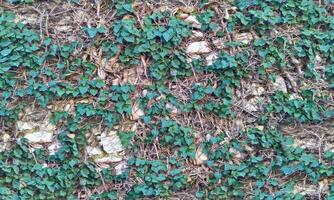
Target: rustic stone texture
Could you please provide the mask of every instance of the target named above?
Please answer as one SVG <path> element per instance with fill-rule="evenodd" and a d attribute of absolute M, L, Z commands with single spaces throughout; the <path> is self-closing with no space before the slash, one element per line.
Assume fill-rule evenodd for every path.
<path fill-rule="evenodd" d="M 117 154 L 101 154 L 103 155 L 98 155 L 93 157 L 94 162 L 99 163 L 112 163 L 119 162 L 123 160 L 123 155 Z"/>
<path fill-rule="evenodd" d="M 112 153 L 119 152 L 124 150 L 120 140 L 118 136 L 116 135 L 112 135 L 105 137 L 101 137 L 101 141 L 100 143 L 102 146 L 104 151 L 110 154 Z"/>
<path fill-rule="evenodd" d="M 186 19 L 189 15 L 185 13 L 181 13 L 177 15 L 177 18 L 182 19 Z"/>
<path fill-rule="evenodd" d="M 206 59 L 206 62 L 207 66 L 214 64 L 214 63 L 219 57 L 217 52 L 212 52 L 212 53 L 208 55 L 205 59 Z"/>
<path fill-rule="evenodd" d="M 189 57 L 187 57 L 187 61 L 186 59 L 187 63 L 190 63 L 195 60 L 200 59 L 201 59 L 201 56 L 200 55 L 196 55 L 192 54 L 194 55 L 189 55 Z"/>
<path fill-rule="evenodd" d="M 208 160 L 208 156 L 204 153 L 203 152 L 202 148 L 200 147 L 196 150 L 195 159 L 195 163 L 196 165 L 200 165 L 204 163 L 204 162 Z"/>
<path fill-rule="evenodd" d="M 90 144 L 86 148 L 87 155 L 95 162 L 98 163 L 112 163 L 122 161 L 124 156 L 123 153 L 124 149 L 118 136 L 117 132 L 109 129 L 106 129 L 102 131 L 96 128 L 95 128 L 91 130 L 94 139 L 90 138 L 88 140 Z"/>
<path fill-rule="evenodd" d="M 246 111 L 251 112 L 255 112 L 259 111 L 263 108 L 263 104 L 265 100 L 263 97 L 255 97 L 248 100 L 245 100 L 244 105 L 245 106 L 243 106 Z"/>
<path fill-rule="evenodd" d="M 234 34 L 233 37 L 234 41 L 243 43 L 244 44 L 248 44 L 254 39 L 252 34 L 250 33 L 236 33 L 238 34 Z"/>
<path fill-rule="evenodd" d="M 191 39 L 196 39 L 204 37 L 204 34 L 202 32 L 198 31 L 192 31 Z"/>
<path fill-rule="evenodd" d="M 38 131 L 31 133 L 27 133 L 24 137 L 29 141 L 27 142 L 34 143 L 45 143 L 52 142 L 53 138 L 53 132 L 43 131 Z"/>
<path fill-rule="evenodd" d="M 128 167 L 127 162 L 123 161 L 124 162 L 121 162 L 115 166 L 116 175 L 120 175 L 120 174 L 124 173 L 124 172 Z"/>
<path fill-rule="evenodd" d="M 21 115 L 21 119 L 16 123 L 17 129 L 17 131 L 27 139 L 29 143 L 48 143 L 53 141 L 53 138 L 56 130 L 56 126 L 50 123 L 51 113 L 49 112 L 39 112 L 39 110 L 32 110 L 31 108 L 27 108 L 24 112 L 19 115 Z"/>
<path fill-rule="evenodd" d="M 166 103 L 166 106 L 164 106 L 172 112 L 170 113 L 177 114 L 181 112 L 177 109 L 177 107 L 170 103 Z"/>
<path fill-rule="evenodd" d="M 248 85 L 248 89 L 250 89 L 250 94 L 256 96 L 260 96 L 264 94 L 266 90 L 265 89 L 265 88 L 258 84 L 254 83 L 252 83 L 252 85 L 251 83 L 249 87 Z"/>
<path fill-rule="evenodd" d="M 86 147 L 86 151 L 88 155 L 88 156 L 93 157 L 91 156 L 102 155 L 103 153 L 103 152 L 101 148 L 99 147 L 88 146 Z"/>
<path fill-rule="evenodd" d="M 195 16 L 189 15 L 191 16 L 189 16 L 184 20 L 187 22 L 192 25 L 192 27 L 199 29 L 201 28 L 201 24 L 197 19 Z"/>
<path fill-rule="evenodd" d="M 268 88 L 270 92 L 281 91 L 285 93 L 287 93 L 287 88 L 284 78 L 281 76 L 276 76 L 276 77 L 275 81 L 270 81 L 268 87 Z"/>
<path fill-rule="evenodd" d="M 321 191 L 319 187 L 315 185 L 305 184 L 299 183 L 294 186 L 294 188 L 293 193 L 298 194 L 305 196 L 305 195 L 311 197 L 311 199 L 313 199 L 312 197 L 317 198 L 319 195 L 319 191 L 321 194 Z"/>
<path fill-rule="evenodd" d="M 48 147 L 49 155 L 54 155 L 61 147 L 61 143 L 58 141 L 56 141 Z"/>
<path fill-rule="evenodd" d="M 134 103 L 134 105 L 132 107 L 132 114 L 131 119 L 133 120 L 137 120 L 144 116 L 145 116 L 145 114 L 143 110 L 139 108 L 139 107 L 138 103 Z"/>
<path fill-rule="evenodd" d="M 4 133 L 0 133 L 2 137 L 1 139 L 0 146 L 0 152 L 2 152 L 9 149 L 10 148 L 10 144 L 11 136 L 8 134 Z"/>
<path fill-rule="evenodd" d="M 191 43 L 187 46 L 186 51 L 189 54 L 202 54 L 209 53 L 211 52 L 211 48 L 209 46 L 208 42 L 204 41 L 198 41 L 200 42 L 195 42 Z"/>
<path fill-rule="evenodd" d="M 220 50 L 224 49 L 225 47 L 224 42 L 225 42 L 223 38 L 219 38 L 212 41 L 212 42 L 215 47 Z"/>
<path fill-rule="evenodd" d="M 243 109 L 247 112 L 255 112 L 263 110 L 264 103 L 266 102 L 266 98 L 263 95 L 265 94 L 266 90 L 260 83 L 253 83 L 245 81 L 242 81 L 242 84 L 244 88 L 243 94 L 241 94 L 239 90 L 236 90 L 236 97 L 241 99 L 240 100 L 242 101 Z"/>

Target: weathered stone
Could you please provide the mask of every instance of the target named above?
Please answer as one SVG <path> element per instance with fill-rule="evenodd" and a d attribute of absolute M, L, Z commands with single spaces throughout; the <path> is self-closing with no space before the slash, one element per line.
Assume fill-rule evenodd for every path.
<path fill-rule="evenodd" d="M 251 84 L 247 87 L 250 91 L 250 94 L 256 96 L 260 96 L 264 94 L 265 92 L 265 88 L 258 84 L 253 83 Z"/>
<path fill-rule="evenodd" d="M 189 54 L 201 54 L 210 53 L 211 51 L 211 50 L 208 43 L 205 41 L 201 41 L 199 42 L 195 42 L 191 43 L 187 46 L 186 51 Z"/>
<path fill-rule="evenodd" d="M 14 18 L 15 23 L 22 22 L 24 24 L 32 25 L 36 25 L 39 24 L 40 19 L 38 15 L 36 14 L 27 14 L 21 15 L 17 14 L 15 20 Z"/>
<path fill-rule="evenodd" d="M 236 42 L 240 42 L 244 44 L 249 44 L 253 39 L 253 35 L 250 33 L 238 33 L 240 34 L 235 34 L 233 37 Z"/>
<path fill-rule="evenodd" d="M 28 122 L 18 121 L 17 124 L 18 131 L 23 131 L 30 130 L 35 128 L 35 126 L 39 126 L 38 125 L 32 122 Z"/>
<path fill-rule="evenodd" d="M 124 149 L 118 136 L 116 131 L 108 129 L 103 130 L 102 132 L 100 128 L 93 128 L 90 132 L 89 136 L 93 136 L 88 138 L 89 140 L 89 145 L 86 147 L 86 151 L 89 157 L 93 159 L 96 163 L 109 163 L 118 162 L 124 159 L 122 154 Z"/>
<path fill-rule="evenodd" d="M 201 27 L 201 23 L 195 18 L 197 17 L 190 15 L 192 16 L 188 16 L 185 20 L 187 22 L 192 25 L 192 27 L 200 29 Z"/>
<path fill-rule="evenodd" d="M 204 34 L 202 32 L 198 31 L 192 31 L 191 39 L 192 38 L 193 39 L 200 38 L 204 37 Z"/>
<path fill-rule="evenodd" d="M 108 153 L 109 154 L 120 152 L 124 150 L 120 140 L 117 134 L 113 135 L 109 135 L 105 137 L 101 137 L 101 139 L 100 143 L 102 146 L 104 151 Z"/>
<path fill-rule="evenodd" d="M 11 138 L 12 137 L 8 134 L 4 133 L 2 135 L 2 141 L 5 142 L 9 142 Z"/>
<path fill-rule="evenodd" d="M 147 93 L 148 95 L 148 90 L 144 89 L 142 92 L 142 96 L 145 97 L 146 97 Z"/>
<path fill-rule="evenodd" d="M 67 32 L 72 31 L 73 27 L 72 29 L 72 26 L 64 25 L 57 25 L 59 26 L 55 26 L 54 29 L 59 32 Z"/>
<path fill-rule="evenodd" d="M 307 184 L 298 183 L 300 184 L 296 184 L 294 187 L 293 193 L 298 194 L 305 196 L 306 195 L 310 197 L 318 197 L 319 188 L 315 185 Z"/>
<path fill-rule="evenodd" d="M 212 42 L 217 49 L 221 50 L 225 48 L 224 41 L 224 39 L 223 38 L 219 38 L 212 41 Z"/>
<path fill-rule="evenodd" d="M 54 155 L 61 147 L 61 143 L 57 141 L 58 142 L 56 142 L 52 144 L 48 147 L 49 155 Z"/>
<path fill-rule="evenodd" d="M 131 119 L 133 120 L 137 120 L 144 116 L 145 116 L 145 114 L 143 110 L 139 108 L 138 103 L 134 103 L 134 105 L 132 107 L 132 114 Z"/>
<path fill-rule="evenodd" d="M 53 132 L 37 131 L 35 132 L 29 133 L 24 136 L 28 141 L 30 143 L 47 143 L 52 142 L 53 138 Z"/>
<path fill-rule="evenodd" d="M 250 99 L 245 102 L 244 101 L 244 106 L 243 106 L 246 111 L 251 112 L 255 112 L 260 111 L 263 107 L 264 98 L 262 97 L 255 97 Z"/>
<path fill-rule="evenodd" d="M 185 13 L 181 13 L 177 15 L 177 18 L 182 19 L 186 19 L 189 15 Z"/>
<path fill-rule="evenodd" d="M 218 53 L 214 52 L 213 52 L 206 57 L 206 62 L 207 66 L 211 65 L 217 60 L 219 56 L 218 57 Z"/>
<path fill-rule="evenodd" d="M 170 111 L 174 114 L 178 114 L 179 113 L 179 109 L 178 111 L 177 107 L 170 103 L 166 103 L 166 106 L 165 107 L 170 110 L 172 110 Z"/>
<path fill-rule="evenodd" d="M 232 147 L 229 149 L 230 154 L 231 153 L 232 153 L 234 158 L 240 160 L 244 159 L 246 156 L 246 154 L 242 153 L 236 149 Z"/>
<path fill-rule="evenodd" d="M 123 172 L 124 174 L 124 172 L 128 167 L 127 163 L 124 161 L 122 162 L 121 162 L 115 166 L 116 175 L 121 175 Z"/>
<path fill-rule="evenodd" d="M 49 122 L 50 117 L 47 113 L 42 121 L 31 121 L 34 119 L 34 115 L 30 116 L 31 120 L 29 121 L 20 121 L 22 120 L 17 121 L 17 130 L 24 135 L 24 136 L 28 141 L 30 143 L 45 143 L 52 142 L 54 133 L 55 133 L 56 129 L 55 125 L 54 125 Z M 36 116 L 35 120 L 36 119 L 37 119 L 41 116 Z"/>
<path fill-rule="evenodd" d="M 258 125 L 255 127 L 261 131 L 263 131 L 265 127 L 262 125 Z"/>
<path fill-rule="evenodd" d="M 190 63 L 195 60 L 200 59 L 201 59 L 201 56 L 199 55 L 189 55 L 191 56 L 187 57 L 187 61 L 186 59 L 187 63 Z"/>
<path fill-rule="evenodd" d="M 119 162 L 123 160 L 123 156 L 122 156 L 118 154 L 107 154 L 105 155 L 98 155 L 93 157 L 93 160 L 97 163 L 110 163 Z"/>
<path fill-rule="evenodd" d="M 5 133 L 1 133 L 2 137 L 1 139 L 3 140 L 0 142 L 0 152 L 2 152 L 9 149 L 10 145 L 10 142 L 9 144 L 11 136 L 10 135 Z"/>
<path fill-rule="evenodd" d="M 208 160 L 208 156 L 204 153 L 203 152 L 202 148 L 198 148 L 195 155 L 195 163 L 196 165 L 200 165 L 204 163 L 204 162 Z"/>
<path fill-rule="evenodd" d="M 316 54 L 315 58 L 314 59 L 317 64 L 322 62 L 322 59 L 319 54 Z"/>
<path fill-rule="evenodd" d="M 301 99 L 301 96 L 300 95 L 296 93 L 291 93 L 293 94 L 289 95 L 288 100 Z"/>
<path fill-rule="evenodd" d="M 102 149 L 100 147 L 96 147 L 88 146 L 86 147 L 86 151 L 88 155 L 89 157 L 90 155 L 90 157 L 98 155 L 102 155 L 103 153 Z"/>
<path fill-rule="evenodd" d="M 284 78 L 280 76 L 276 76 L 276 77 L 275 81 L 270 81 L 269 84 L 268 88 L 270 92 L 281 91 L 285 93 L 287 93 L 287 88 Z"/>

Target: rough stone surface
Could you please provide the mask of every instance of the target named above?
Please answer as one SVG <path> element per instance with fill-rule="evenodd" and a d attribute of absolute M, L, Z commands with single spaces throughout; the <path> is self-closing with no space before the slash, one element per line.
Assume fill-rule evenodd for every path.
<path fill-rule="evenodd" d="M 88 156 L 93 157 L 91 156 L 102 155 L 103 153 L 103 152 L 101 148 L 99 147 L 88 146 L 86 147 L 86 151 L 88 155 Z"/>
<path fill-rule="evenodd" d="M 208 66 L 213 64 L 218 58 L 219 57 L 218 54 L 219 53 L 213 52 L 207 56 L 206 59 L 206 63 Z"/>
<path fill-rule="evenodd" d="M 97 163 L 110 163 L 119 162 L 123 160 L 123 156 L 118 154 L 107 154 L 105 155 L 101 154 L 103 155 L 98 155 L 94 157 L 93 156 L 93 160 Z"/>
<path fill-rule="evenodd" d="M 180 113 L 179 112 L 179 109 L 178 111 L 177 107 L 170 103 L 166 103 L 166 106 L 165 107 L 170 110 L 171 110 L 171 113 L 176 114 Z"/>
<path fill-rule="evenodd" d="M 195 163 L 196 165 L 200 165 L 204 163 L 204 162 L 208 160 L 208 156 L 204 153 L 203 152 L 202 148 L 198 148 L 195 155 Z"/>
<path fill-rule="evenodd" d="M 121 162 L 115 166 L 116 175 L 120 175 L 120 174 L 124 173 L 124 172 L 128 167 L 127 163 L 124 161 L 122 162 Z"/>
<path fill-rule="evenodd" d="M 204 37 L 204 34 L 202 32 L 198 31 L 192 31 L 192 34 L 191 38 L 194 39 L 200 38 Z"/>
<path fill-rule="evenodd" d="M 143 110 L 139 108 L 138 103 L 135 103 L 132 107 L 132 117 L 131 115 L 132 120 L 137 120 L 141 118 L 141 117 L 145 115 L 144 111 Z"/>
<path fill-rule="evenodd" d="M 248 100 L 245 100 L 244 105 L 245 106 L 243 106 L 246 111 L 251 112 L 255 112 L 260 111 L 263 107 L 264 98 L 262 97 L 255 97 Z"/>
<path fill-rule="evenodd" d="M 114 134 L 114 131 L 110 131 L 111 134 L 109 134 L 106 136 L 101 135 L 100 143 L 103 148 L 104 151 L 109 154 L 120 152 L 124 150 L 124 149 L 119 138 L 116 132 L 115 132 L 116 134 Z"/>
<path fill-rule="evenodd" d="M 201 27 L 201 23 L 195 18 L 197 17 L 190 15 L 192 16 L 188 16 L 185 20 L 187 22 L 192 25 L 192 27 L 200 29 Z"/>
<path fill-rule="evenodd" d="M 211 50 L 208 43 L 205 41 L 198 41 L 200 42 L 195 42 L 191 43 L 187 46 L 186 51 L 189 54 L 201 54 L 210 53 L 211 51 Z"/>
<path fill-rule="evenodd" d="M 28 142 L 33 143 L 47 143 L 52 142 L 53 138 L 53 134 L 52 132 L 36 131 L 38 132 L 29 133 L 24 136 L 28 141 Z"/>
<path fill-rule="evenodd" d="M 124 149 L 118 136 L 116 131 L 115 131 L 108 129 L 102 131 L 97 128 L 95 128 L 90 131 L 92 133 L 89 135 L 93 137 L 87 139 L 90 145 L 89 144 L 86 148 L 87 155 L 97 163 L 101 164 L 102 163 L 111 163 L 118 162 L 123 160 L 123 153 Z"/>
<path fill-rule="evenodd" d="M 318 197 L 319 191 L 321 192 L 317 186 L 316 185 L 296 184 L 294 187 L 293 193 L 302 195 L 306 195 L 311 197 Z M 310 198 L 312 199 L 314 198 Z"/>
<path fill-rule="evenodd" d="M 249 89 L 251 90 L 250 93 L 251 95 L 260 96 L 264 94 L 265 92 L 265 88 L 258 84 L 252 83 L 254 84 L 251 84 Z"/>
<path fill-rule="evenodd" d="M 225 47 L 224 42 L 225 42 L 223 38 L 219 38 L 212 41 L 212 42 L 217 49 L 221 50 Z"/>
<path fill-rule="evenodd" d="M 268 88 L 270 92 L 281 91 L 285 93 L 287 92 L 287 88 L 284 78 L 281 76 L 276 76 L 276 77 L 275 81 L 271 81 Z"/>
<path fill-rule="evenodd" d="M 202 57 L 199 55 L 193 55 L 195 54 L 191 55 L 187 58 L 187 63 L 191 63 L 193 61 L 197 59 L 200 59 Z"/>
<path fill-rule="evenodd" d="M 181 19 L 186 19 L 189 15 L 185 13 L 181 13 L 176 16 Z"/>
<path fill-rule="evenodd" d="M 43 113 L 35 112 L 31 111 L 29 114 L 29 112 L 18 121 L 16 122 L 18 132 L 24 136 L 28 141 L 30 143 L 48 143 L 53 141 L 53 137 L 55 133 L 56 129 L 56 126 L 50 123 L 50 119 L 51 115 L 50 113 Z M 29 109 L 25 110 L 29 111 Z"/>
<path fill-rule="evenodd" d="M 48 147 L 49 155 L 54 155 L 61 147 L 61 143 L 58 141 L 55 142 Z"/>
<path fill-rule="evenodd" d="M 240 33 L 233 35 L 233 39 L 237 42 L 240 42 L 244 44 L 249 44 L 253 39 L 253 37 L 251 33 Z"/>
<path fill-rule="evenodd" d="M 10 142 L 11 137 L 10 135 L 5 133 L 1 133 L 2 137 L 1 139 L 3 140 L 0 142 L 0 152 L 2 152 L 9 149 L 10 145 L 9 140 Z"/>

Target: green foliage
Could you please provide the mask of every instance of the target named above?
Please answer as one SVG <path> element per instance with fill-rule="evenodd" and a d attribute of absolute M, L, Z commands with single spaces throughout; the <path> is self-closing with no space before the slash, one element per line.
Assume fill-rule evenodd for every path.
<path fill-rule="evenodd" d="M 326 78 L 330 85 L 330 88 L 334 89 L 334 65 L 328 65 L 325 69 L 325 74 Z"/>
<path fill-rule="evenodd" d="M 125 19 L 118 21 L 113 24 L 113 33 L 116 37 L 118 42 L 120 43 L 127 42 L 131 43 L 135 43 L 136 41 L 135 42 L 136 37 L 140 36 L 140 33 L 138 29 L 136 28 L 134 19 Z"/>
<path fill-rule="evenodd" d="M 269 112 L 280 113 L 284 114 L 286 119 L 289 120 L 290 118 L 295 119 L 301 122 L 317 121 L 321 121 L 324 109 L 317 103 L 313 99 L 315 95 L 315 91 L 311 90 L 303 90 L 301 98 L 292 98 L 280 91 L 275 93 L 272 97 L 272 103 L 269 105 L 268 110 Z"/>
<path fill-rule="evenodd" d="M 139 64 L 139 59 L 141 55 L 147 55 L 153 59 L 154 61 L 151 68 L 151 76 L 156 79 L 161 80 L 170 77 L 190 76 L 192 72 L 190 66 L 186 61 L 186 57 L 184 53 L 179 51 L 174 51 L 172 48 L 180 44 L 183 38 L 189 36 L 190 34 L 189 26 L 184 22 L 174 17 L 170 16 L 169 12 L 157 12 L 144 18 L 144 26 L 139 29 L 136 26 L 134 19 L 123 19 L 113 23 L 113 32 L 117 39 L 117 42 L 122 43 L 127 42 L 128 45 L 125 51 L 121 54 L 120 59 L 123 63 L 132 65 L 133 64 Z M 166 19 L 168 23 L 164 23 Z"/>
<path fill-rule="evenodd" d="M 166 197 L 170 196 L 171 192 L 180 190 L 186 188 L 187 184 L 188 177 L 183 173 L 183 170 L 180 164 L 174 157 L 164 160 L 148 160 L 137 158 L 133 158 L 129 160 L 129 164 L 133 167 L 135 176 L 143 180 L 141 184 L 136 184 L 128 194 L 128 198 L 133 199 L 144 197 Z"/>
<path fill-rule="evenodd" d="M 135 135 L 135 133 L 133 132 L 126 132 L 122 131 L 118 133 L 119 139 L 120 137 L 121 142 L 124 147 L 128 147 L 131 143 L 132 140 Z"/>
<path fill-rule="evenodd" d="M 212 18 L 214 17 L 214 12 L 211 10 L 206 10 L 206 11 L 198 15 L 198 19 L 201 24 L 201 30 L 205 31 L 209 29 L 213 31 L 216 31 L 218 28 L 218 24 L 217 24 L 214 22 L 212 22 Z"/>
<path fill-rule="evenodd" d="M 115 8 L 116 6 L 116 14 L 117 16 L 121 16 L 127 14 L 133 13 L 134 11 L 132 6 L 132 2 L 127 0 L 116 0 L 115 3 L 116 3 Z"/>
<path fill-rule="evenodd" d="M 103 34 L 107 33 L 107 29 L 105 27 L 101 26 L 99 27 L 85 27 L 83 28 L 86 33 L 90 38 L 94 38 L 98 33 Z"/>
<path fill-rule="evenodd" d="M 14 14 L 0 10 L 0 123 L 7 127 L 14 127 L 20 111 L 34 100 L 43 108 L 59 100 L 72 100 L 76 102 L 73 111 L 53 111 L 51 121 L 61 131 L 57 138 L 63 146 L 53 155 L 48 157 L 42 149 L 32 151 L 26 141 L 20 140 L 13 149 L 0 153 L 0 196 L 5 199 L 60 199 L 64 198 L 75 199 L 75 194 L 88 190 L 92 191 L 103 184 L 127 184 L 127 199 L 156 198 L 172 198 L 176 193 L 193 192 L 197 199 L 303 199 L 302 195 L 293 193 L 295 183 L 303 180 L 315 184 L 322 180 L 333 176 L 334 170 L 332 166 L 334 155 L 330 150 L 320 156 L 295 146 L 294 140 L 273 129 L 246 128 L 233 138 L 226 132 L 209 132 L 198 136 L 198 129 L 193 129 L 182 119 L 198 112 L 216 117 L 224 123 L 242 114 L 234 112 L 236 89 L 243 88 L 240 80 L 246 76 L 260 74 L 260 79 L 274 76 L 272 71 L 294 70 L 295 64 L 289 61 L 294 57 L 303 63 L 301 79 L 317 80 L 324 77 L 331 87 L 323 90 L 327 92 L 334 87 L 333 48 L 333 18 L 325 9 L 308 0 L 296 1 L 266 0 L 262 1 L 233 1 L 237 9 L 227 22 L 227 31 L 254 32 L 259 36 L 247 44 L 232 42 L 226 44 L 226 50 L 219 52 L 219 58 L 211 65 L 207 67 L 202 59 L 194 60 L 189 64 L 182 42 L 192 33 L 190 25 L 177 18 L 170 12 L 153 12 L 143 18 L 142 24 L 137 21 L 131 1 L 113 1 L 117 18 L 105 27 L 82 27 L 94 46 L 101 49 L 103 58 L 110 59 L 120 52 L 119 61 L 127 68 L 142 64 L 143 59 L 149 60 L 147 75 L 154 84 L 147 86 L 126 84 L 110 86 L 109 77 L 102 81 L 97 74 L 99 67 L 75 54 L 86 45 L 76 42 L 58 45 L 50 37 L 40 41 L 38 34 L 19 23 L 14 23 Z M 122 131 L 118 132 L 122 144 L 132 156 L 128 161 L 129 168 L 122 175 L 114 176 L 110 169 L 97 173 L 95 165 L 82 158 L 87 141 L 85 134 L 95 125 L 112 127 L 130 117 L 135 97 L 146 114 L 137 121 L 142 127 L 141 133 Z M 294 94 L 278 92 L 270 96 L 264 113 L 254 117 L 266 125 L 271 117 L 278 118 L 285 123 L 294 120 L 304 123 L 322 122 L 332 117 L 334 112 L 323 104 L 330 99 L 314 89 L 305 89 Z M 217 31 L 215 11 L 202 9 L 197 17 L 201 24 L 201 31 Z M 89 199 L 122 199 L 116 191 L 109 190 L 99 194 L 92 194 Z M 297 39 L 281 34 L 273 35 L 272 31 L 286 29 L 286 25 L 297 27 Z M 194 76 L 195 80 L 183 94 L 174 91 L 182 80 L 186 82 Z M 201 166 L 193 165 L 200 147 L 207 157 Z M 114 40 L 97 40 L 108 32 Z M 317 69 L 318 62 L 327 63 L 324 72 Z M 206 9 L 206 1 L 200 1 L 200 7 Z M 195 167 L 203 170 L 193 173 Z M 24 1 L 9 1 L 16 4 Z M 221 36 L 227 33 L 223 28 Z M 74 139 L 70 139 L 69 134 L 74 135 Z"/>
<path fill-rule="evenodd" d="M 62 140 L 62 147 L 55 155 L 48 157 L 45 154 L 42 150 L 36 150 L 32 152 L 27 144 L 24 140 L 19 141 L 16 146 L 12 151 L 4 152 L 0 154 L 0 175 L 1 179 L 0 184 L 0 190 L 2 198 L 6 199 L 21 198 L 30 199 L 28 198 L 45 199 L 74 198 L 73 193 L 77 188 L 91 188 L 102 184 L 100 177 L 93 164 L 81 161 L 79 152 L 75 141 L 68 139 Z"/>
<path fill-rule="evenodd" d="M 195 151 L 194 136 L 191 129 L 180 125 L 175 122 L 175 121 L 164 119 L 162 119 L 160 125 L 152 129 L 149 135 L 147 142 L 150 143 L 157 138 L 159 138 L 159 142 L 162 145 L 166 146 L 170 146 L 173 150 L 177 149 L 177 151 L 181 158 L 194 158 L 195 156 Z"/>
<path fill-rule="evenodd" d="M 33 0 L 5 0 L 9 3 L 15 4 L 22 3 L 32 3 L 35 1 Z"/>

